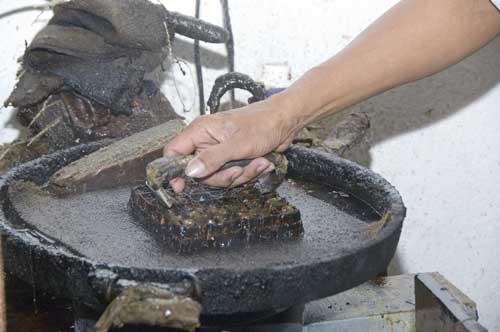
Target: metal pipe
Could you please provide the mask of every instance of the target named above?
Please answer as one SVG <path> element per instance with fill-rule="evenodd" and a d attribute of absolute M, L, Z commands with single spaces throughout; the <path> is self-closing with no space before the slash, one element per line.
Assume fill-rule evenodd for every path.
<path fill-rule="evenodd" d="M 6 326 L 6 312 L 5 291 L 4 272 L 3 259 L 2 240 L 0 235 L 0 332 L 5 332 L 7 331 Z"/>
<path fill-rule="evenodd" d="M 235 72 L 235 64 L 234 43 L 234 39 L 232 29 L 228 0 L 221 0 L 222 9 L 223 15 L 223 26 L 228 32 L 228 39 L 225 44 L 227 54 L 228 72 Z M 234 89 L 230 91 L 230 99 L 231 107 L 229 108 L 234 108 L 235 102 L 235 93 Z"/>
<path fill-rule="evenodd" d="M 199 43 L 199 39 L 194 39 L 194 56 L 196 71 L 198 89 L 199 103 L 199 109 L 200 115 L 205 115 L 205 104 L 204 91 L 203 74 L 201 60 L 200 48 Z M 197 20 L 200 16 L 200 12 L 201 2 L 200 0 L 196 0 L 195 17 Z"/>
<path fill-rule="evenodd" d="M 199 40 L 210 43 L 225 43 L 229 38 L 227 30 L 220 27 L 192 17 L 171 11 L 167 11 L 166 16 L 167 23 L 172 25 L 176 33 L 177 33 L 192 39 Z"/>

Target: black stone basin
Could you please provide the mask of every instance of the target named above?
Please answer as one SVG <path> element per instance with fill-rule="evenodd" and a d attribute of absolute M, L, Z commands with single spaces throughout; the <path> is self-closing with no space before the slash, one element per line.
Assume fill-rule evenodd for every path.
<path fill-rule="evenodd" d="M 191 255 L 178 255 L 159 246 L 155 239 L 131 218 L 126 208 L 131 188 L 125 187 L 87 193 L 66 198 L 56 198 L 39 192 L 27 186 L 9 186 L 16 181 L 29 181 L 41 185 L 57 170 L 74 160 L 101 147 L 105 143 L 95 143 L 76 147 L 44 157 L 16 168 L 0 179 L 0 229 L 4 238 L 5 268 L 38 288 L 72 299 L 97 310 L 102 310 L 110 301 L 109 295 L 118 280 L 145 282 L 174 283 L 193 275 L 199 282 L 204 315 L 211 316 L 277 311 L 297 304 L 332 295 L 358 285 L 385 270 L 394 254 L 398 242 L 405 213 L 404 205 L 397 191 L 380 176 L 354 163 L 333 155 L 293 146 L 286 153 L 290 162 L 289 179 L 277 190 L 301 211 L 305 232 L 302 240 L 252 244 L 243 248 L 226 248 L 201 252 Z M 376 223 L 384 217 L 385 223 Z"/>

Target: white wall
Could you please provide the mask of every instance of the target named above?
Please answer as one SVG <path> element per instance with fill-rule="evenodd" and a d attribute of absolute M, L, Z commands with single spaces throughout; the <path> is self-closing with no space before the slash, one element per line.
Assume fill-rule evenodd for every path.
<path fill-rule="evenodd" d="M 385 177 L 399 189 L 408 208 L 408 214 L 399 248 L 392 269 L 401 272 L 439 271 L 477 302 L 482 323 L 492 331 L 500 331 L 500 249 L 500 154 L 498 148 L 500 141 L 500 86 L 500 40 L 496 40 L 484 49 L 465 61 L 436 76 L 390 91 L 357 106 L 372 115 L 374 143 L 370 153 L 371 162 L 370 167 Z M 306 70 L 337 52 L 370 23 L 397 1 L 393 0 L 331 0 L 293 1 L 286 0 L 264 1 L 239 0 L 230 2 L 236 43 L 237 69 L 259 79 L 264 63 L 289 62 L 294 80 Z M 44 22 L 31 24 L 38 13 L 31 13 L 0 21 L 0 28 L 3 44 L 0 65 L 0 99 L 4 100 L 12 86 L 16 68 L 15 58 L 22 53 L 24 43 Z M 203 53 L 205 62 L 210 68 L 205 70 L 206 94 L 214 78 L 224 70 L 224 46 L 202 44 L 208 49 Z M 189 106 L 196 97 L 192 91 L 192 78 L 179 76 L 179 70 L 174 68 L 177 85 L 185 104 Z M 217 24 L 221 23 L 219 2 L 204 0 L 202 4 L 202 18 Z M 168 8 L 190 14 L 194 13 L 194 1 L 176 0 L 164 0 Z M 174 49 L 177 55 L 188 59 L 192 57 L 190 42 L 178 42 Z M 164 87 L 177 109 L 181 107 L 170 76 Z M 24 0 L 15 3 L 4 1 L 0 2 L 0 11 L 31 2 Z M 0 140 L 11 140 L 14 130 L 1 129 Z M 189 119 L 197 113 L 193 110 L 185 114 Z M 7 114 L 2 112 L 0 120 L 5 120 Z"/>

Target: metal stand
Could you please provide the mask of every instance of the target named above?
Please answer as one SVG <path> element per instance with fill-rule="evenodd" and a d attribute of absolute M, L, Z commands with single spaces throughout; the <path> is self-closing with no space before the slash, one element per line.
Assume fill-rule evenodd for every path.
<path fill-rule="evenodd" d="M 425 273 L 416 275 L 404 275 L 388 277 L 381 277 L 352 289 L 328 298 L 293 307 L 270 317 L 246 323 L 245 326 L 237 326 L 237 320 L 234 316 L 229 326 L 202 328 L 199 332 L 219 332 L 223 331 L 240 332 L 361 332 L 369 331 L 384 332 L 427 332 L 431 331 L 448 332 L 483 332 L 488 331 L 477 322 L 478 317 L 475 303 L 438 273 Z M 80 318 L 75 321 L 75 332 L 94 332 L 95 319 Z M 144 327 L 139 331 L 159 331 Z M 80 309 L 76 312 L 85 317 L 85 312 Z M 249 318 L 242 315 L 241 319 Z"/>
<path fill-rule="evenodd" d="M 488 331 L 477 322 L 478 316 L 476 306 L 469 298 L 445 279 L 444 277 L 437 273 L 431 274 L 418 274 L 415 278 L 416 318 L 416 332 L 438 331 L 447 332 L 484 332 Z"/>
<path fill-rule="evenodd" d="M 280 313 L 267 318 L 240 326 L 236 323 L 229 325 L 231 326 L 205 327 L 200 328 L 199 332 L 220 332 L 224 331 L 237 332 L 303 332 L 303 319 L 304 305 L 297 305 Z M 74 305 L 75 317 L 75 332 L 95 332 L 95 325 L 96 321 L 95 314 L 90 313 L 87 308 L 77 305 Z M 154 328 L 143 326 L 130 328 L 130 331 L 165 331 L 165 329 Z M 129 331 L 125 327 L 124 329 L 120 329 L 120 331 Z"/>
<path fill-rule="evenodd" d="M 2 239 L 0 234 L 0 332 L 6 332 L 6 314 L 5 293 L 4 272 L 3 262 L 2 245 Z"/>

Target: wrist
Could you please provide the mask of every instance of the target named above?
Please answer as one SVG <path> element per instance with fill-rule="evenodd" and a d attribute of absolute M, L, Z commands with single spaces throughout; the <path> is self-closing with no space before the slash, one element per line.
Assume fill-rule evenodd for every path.
<path fill-rule="evenodd" d="M 283 129 L 287 132 L 287 135 L 293 136 L 307 124 L 307 120 L 305 116 L 305 108 L 300 98 L 295 94 L 287 90 L 281 92 L 270 97 L 265 102 L 269 104 L 267 108 L 270 112 L 271 117 L 273 117 L 274 121 L 278 122 Z"/>

